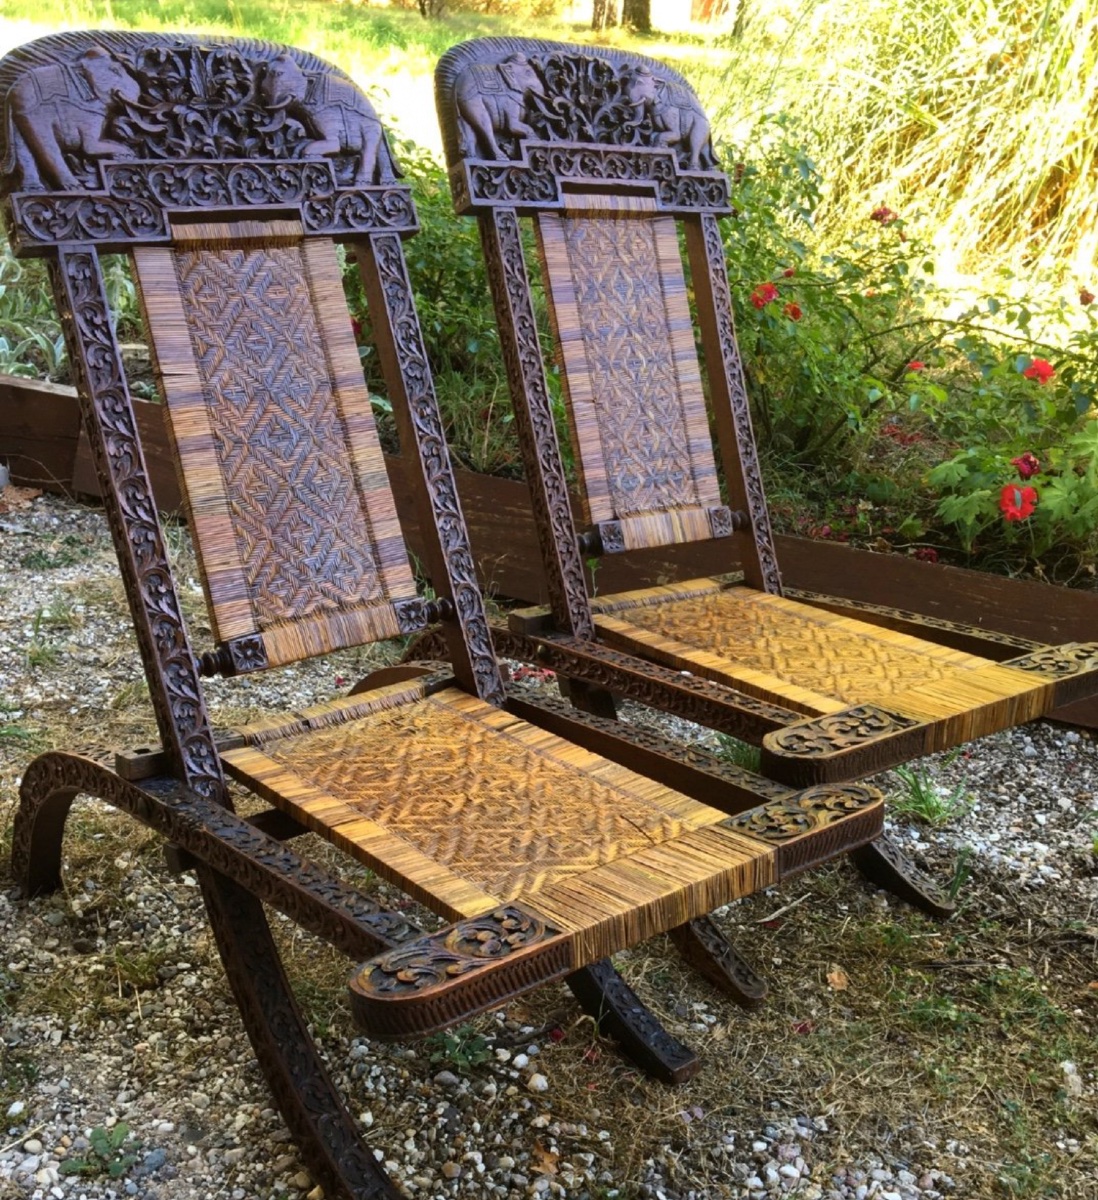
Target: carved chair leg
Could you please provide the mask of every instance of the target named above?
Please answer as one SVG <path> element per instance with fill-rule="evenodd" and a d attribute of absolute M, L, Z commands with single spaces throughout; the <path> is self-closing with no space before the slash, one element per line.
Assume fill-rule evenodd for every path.
<path fill-rule="evenodd" d="M 38 776 L 28 768 L 21 787 L 19 804 L 13 824 L 12 867 L 13 876 L 25 895 L 30 897 L 48 894 L 61 886 L 61 861 L 64 826 L 73 801 L 80 791 L 80 787 Z"/>
<path fill-rule="evenodd" d="M 956 905 L 934 879 L 920 869 L 886 836 L 882 836 L 851 852 L 850 857 L 858 869 L 867 879 L 929 915 L 945 919 L 954 913 Z"/>
<path fill-rule="evenodd" d="M 670 938 L 684 960 L 737 1003 L 748 1010 L 760 1007 L 766 998 L 768 990 L 766 981 L 744 960 L 709 916 L 704 916 L 670 930 Z"/>
<path fill-rule="evenodd" d="M 615 1039 L 627 1057 L 647 1074 L 661 1082 L 675 1085 L 687 1082 L 700 1070 L 700 1063 L 694 1052 L 667 1032 L 615 969 L 607 958 L 566 976 L 566 981 L 582 1008 L 595 1019 L 601 1032 Z"/>
<path fill-rule="evenodd" d="M 203 864 L 196 868 L 216 942 L 250 1040 L 270 1090 L 311 1174 L 323 1186 L 326 1196 L 343 1200 L 397 1200 L 400 1195 L 361 1138 L 307 1031 L 305 1021 L 291 993 L 261 904 L 249 891 Z"/>

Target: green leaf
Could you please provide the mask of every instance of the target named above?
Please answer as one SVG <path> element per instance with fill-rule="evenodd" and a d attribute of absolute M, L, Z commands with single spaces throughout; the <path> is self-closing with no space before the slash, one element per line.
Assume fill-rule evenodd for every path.
<path fill-rule="evenodd" d="M 947 488 L 959 485 L 967 478 L 970 472 L 967 460 L 969 456 L 965 454 L 946 461 L 931 469 L 927 476 L 928 482 L 933 486 L 939 488 Z"/>
<path fill-rule="evenodd" d="M 996 315 L 1000 310 L 1000 304 L 998 300 L 993 297 L 987 297 L 987 306 L 988 312 L 992 315 Z"/>
<path fill-rule="evenodd" d="M 993 492 L 989 489 L 980 489 L 964 495 L 953 495 L 945 497 L 939 502 L 938 509 L 939 514 L 944 520 L 970 530 L 980 523 L 981 519 L 991 516 L 995 510 L 992 502 Z"/>
<path fill-rule="evenodd" d="M 1082 481 L 1072 474 L 1055 478 L 1048 483 L 1041 491 L 1039 504 L 1042 517 L 1052 520 L 1067 521 L 1073 517 L 1077 507 L 1079 486 Z"/>

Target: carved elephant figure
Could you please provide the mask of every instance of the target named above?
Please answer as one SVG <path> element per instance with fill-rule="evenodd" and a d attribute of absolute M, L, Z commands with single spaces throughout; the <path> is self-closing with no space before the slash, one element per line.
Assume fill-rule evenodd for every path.
<path fill-rule="evenodd" d="M 653 112 L 661 144 L 679 148 L 686 156 L 686 167 L 693 170 L 713 170 L 717 164 L 711 146 L 709 121 L 692 91 L 686 85 L 666 80 L 658 80 Z"/>
<path fill-rule="evenodd" d="M 22 190 L 80 189 L 86 186 L 69 165 L 71 157 L 91 159 L 133 157 L 130 147 L 103 137 L 110 105 L 118 98 L 135 104 L 140 95 L 140 84 L 117 59 L 104 50 L 92 47 L 71 64 L 46 63 L 29 70 L 13 83 L 5 99 L 5 122 L 8 153 L 2 169 L 5 176 L 20 168 Z"/>
<path fill-rule="evenodd" d="M 327 77 L 307 77 L 292 56 L 283 53 L 268 63 L 258 90 L 259 100 L 268 109 L 281 111 L 300 122 L 308 132 L 319 135 L 304 145 L 303 153 L 308 156 L 334 156 L 345 153 L 356 154 L 357 163 L 353 179 L 354 186 L 367 186 L 395 181 L 399 173 L 384 136 L 382 125 L 368 102 L 349 81 Z"/>
<path fill-rule="evenodd" d="M 482 151 L 487 158 L 500 159 L 505 157 L 497 140 L 500 136 L 518 138 L 533 136 L 534 130 L 523 121 L 528 95 L 545 96 L 544 86 L 540 77 L 523 54 L 515 53 L 498 63 L 474 63 L 461 72 L 455 84 L 454 97 L 457 110 L 474 139 L 476 145 L 463 147 L 465 152 Z"/>

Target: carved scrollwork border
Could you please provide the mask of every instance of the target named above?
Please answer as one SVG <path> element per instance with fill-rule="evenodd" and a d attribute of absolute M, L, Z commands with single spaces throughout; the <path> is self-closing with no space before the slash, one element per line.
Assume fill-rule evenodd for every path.
<path fill-rule="evenodd" d="M 509 904 L 453 925 L 372 959 L 357 971 L 350 982 L 352 1012 L 358 1024 L 376 1038 L 387 1041 L 428 1034 L 504 1001 L 533 987 L 568 974 L 575 967 L 571 936 L 560 931 L 537 913 L 517 904 Z"/>
<path fill-rule="evenodd" d="M 144 663 L 161 739 L 189 787 L 207 797 L 225 797 L 224 783 L 202 693 L 197 661 L 189 643 L 138 436 L 135 417 L 116 343 L 97 255 L 90 249 L 62 250 L 49 267 L 73 369 L 78 378 L 81 407 Z"/>
<path fill-rule="evenodd" d="M 74 755 L 49 752 L 32 761 L 23 776 L 20 806 L 15 823 L 12 855 L 17 877 L 26 878 L 32 872 L 38 820 L 53 797 L 67 791 L 96 796 L 161 834 L 198 860 L 236 883 L 352 957 L 361 958 L 421 936 L 421 931 L 401 914 L 388 911 L 317 864 L 301 856 L 219 804 L 187 790 L 173 779 L 145 780 L 141 786 L 126 781 L 100 763 Z"/>
<path fill-rule="evenodd" d="M 687 222 L 687 246 L 694 277 L 709 279 L 710 287 L 696 289 L 707 351 L 708 374 L 717 413 L 717 432 L 733 507 L 746 510 L 750 522 L 747 532 L 752 546 L 745 554 L 744 572 L 749 581 L 769 592 L 781 594 L 782 585 L 751 417 L 741 358 L 738 350 L 727 270 L 719 225 L 714 215 L 704 214 Z"/>
<path fill-rule="evenodd" d="M 515 420 L 522 433 L 520 444 L 546 570 L 546 582 L 554 615 L 561 627 L 579 638 L 594 640 L 595 632 L 562 464 L 516 212 L 509 209 L 498 209 L 479 218 L 481 236 L 511 392 L 517 399 L 514 407 Z"/>
<path fill-rule="evenodd" d="M 369 254 L 362 256 L 364 270 L 377 272 L 377 285 L 386 310 L 395 361 L 406 403 L 406 414 L 434 527 L 438 532 L 441 550 L 436 586 L 443 595 L 440 605 L 448 601 L 462 634 L 461 649 L 478 696 L 492 703 L 503 703 L 504 693 L 461 507 L 400 241 L 396 233 L 375 234 L 368 240 Z"/>

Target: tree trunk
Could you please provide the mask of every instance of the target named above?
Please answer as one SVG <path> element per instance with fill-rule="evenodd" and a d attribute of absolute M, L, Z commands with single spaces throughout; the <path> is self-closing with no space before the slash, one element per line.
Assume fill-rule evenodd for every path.
<path fill-rule="evenodd" d="M 618 25 L 617 0 L 594 0 L 592 24 L 592 30 L 599 31 Z"/>
<path fill-rule="evenodd" d="M 623 0 L 622 11 L 622 24 L 638 32 L 646 33 L 651 31 L 651 0 Z"/>

